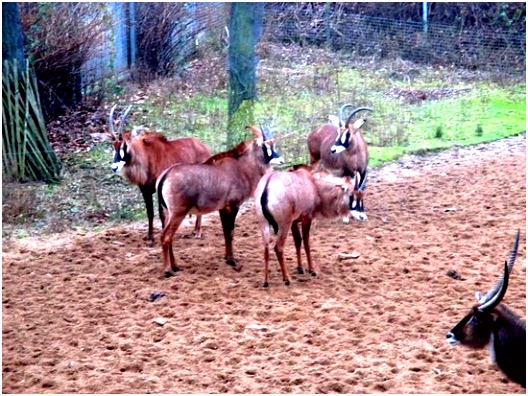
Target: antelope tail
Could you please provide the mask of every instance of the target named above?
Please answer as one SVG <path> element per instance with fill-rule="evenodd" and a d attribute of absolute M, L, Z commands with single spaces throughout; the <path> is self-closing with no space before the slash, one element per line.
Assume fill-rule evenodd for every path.
<path fill-rule="evenodd" d="M 164 198 L 162 193 L 163 185 L 169 172 L 165 171 L 162 175 L 157 183 L 156 189 L 157 191 L 158 197 L 158 201 L 161 207 L 165 208 L 163 209 L 168 209 L 167 204 Z"/>
<path fill-rule="evenodd" d="M 267 181 L 260 199 L 260 203 L 262 208 L 262 212 L 265 218 L 273 228 L 275 234 L 277 234 L 278 230 L 278 225 L 272 215 L 269 211 L 268 206 L 268 187 L 269 181 L 271 178 L 270 176 Z"/>

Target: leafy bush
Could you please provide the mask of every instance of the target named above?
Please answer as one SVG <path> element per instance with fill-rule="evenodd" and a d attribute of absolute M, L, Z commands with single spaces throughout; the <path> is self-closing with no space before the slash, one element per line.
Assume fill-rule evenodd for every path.
<path fill-rule="evenodd" d="M 100 51 L 104 32 L 110 21 L 104 3 L 19 3 L 23 30 L 25 35 L 27 56 L 34 68 L 39 84 L 38 89 L 46 122 L 52 119 L 82 101 L 81 67 L 96 51 Z"/>

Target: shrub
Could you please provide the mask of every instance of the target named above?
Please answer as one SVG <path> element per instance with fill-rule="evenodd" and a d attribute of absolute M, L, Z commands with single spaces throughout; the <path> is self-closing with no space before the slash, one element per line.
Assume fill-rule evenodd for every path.
<path fill-rule="evenodd" d="M 31 2 L 29 3 L 19 3 L 20 7 L 22 27 L 25 35 L 27 56 L 34 68 L 39 84 L 38 89 L 45 119 L 48 121 L 63 113 L 67 109 L 81 102 L 82 98 L 81 88 L 81 67 L 96 51 L 100 50 L 104 32 L 109 21 L 104 3 L 49 3 Z"/>

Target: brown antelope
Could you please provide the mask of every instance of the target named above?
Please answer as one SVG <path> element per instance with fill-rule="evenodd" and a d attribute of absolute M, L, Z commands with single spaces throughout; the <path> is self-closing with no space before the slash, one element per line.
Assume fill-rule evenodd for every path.
<path fill-rule="evenodd" d="M 166 216 L 166 222 L 161 237 L 165 276 L 170 278 L 179 268 L 175 263 L 173 251 L 172 240 L 182 221 L 188 213 L 201 215 L 219 210 L 225 241 L 225 261 L 236 269 L 240 269 L 234 257 L 232 243 L 236 216 L 238 212 L 240 205 L 252 195 L 260 179 L 270 168 L 272 164 L 281 164 L 285 162 L 275 150 L 271 133 L 266 128 L 262 130 L 254 126 L 248 126 L 255 136 L 254 140 L 244 141 L 229 151 L 217 154 L 208 159 L 205 164 L 183 165 L 175 165 L 166 170 L 158 179 L 157 184 L 158 197 Z"/>
<path fill-rule="evenodd" d="M 360 186 L 355 193 L 356 207 L 349 213 L 357 220 L 362 221 L 367 219 L 364 209 L 363 202 L 367 176 L 367 167 L 369 158 L 367 145 L 360 130 L 366 119 L 360 119 L 351 124 L 353 117 L 361 111 L 374 111 L 366 107 L 355 108 L 343 123 L 343 115 L 346 108 L 355 106 L 346 103 L 339 109 L 338 117 L 330 116 L 330 122 L 319 127 L 310 133 L 307 140 L 311 164 L 319 169 L 323 168 L 339 177 L 348 176 L 355 178 L 355 174 L 359 172 Z M 348 216 L 343 220 L 348 222 Z"/>
<path fill-rule="evenodd" d="M 297 258 L 297 270 L 299 274 L 304 273 L 301 260 L 301 244 L 304 244 L 308 265 L 308 271 L 312 276 L 316 276 L 316 269 L 312 260 L 310 250 L 310 230 L 313 219 L 318 217 L 333 218 L 347 214 L 351 210 L 353 199 L 354 191 L 358 186 L 358 178 L 354 184 L 349 176 L 339 178 L 324 172 L 314 172 L 309 166 L 301 165 L 288 172 L 272 172 L 266 175 L 260 180 L 255 193 L 255 206 L 261 230 L 264 247 L 264 286 L 268 288 L 270 225 L 277 236 L 274 249 L 277 256 L 285 284 L 289 286 L 291 280 L 284 259 L 284 247 L 290 229 L 291 229 L 295 245 Z"/>
<path fill-rule="evenodd" d="M 119 173 L 131 183 L 139 187 L 145 203 L 148 219 L 148 232 L 147 241 L 149 245 L 153 245 L 154 241 L 153 232 L 153 219 L 154 215 L 153 200 L 156 180 L 165 169 L 176 163 L 183 163 L 188 164 L 205 162 L 211 155 L 209 148 L 197 139 L 186 137 L 173 140 L 169 140 L 161 133 L 148 131 L 144 128 L 135 128 L 130 132 L 123 132 L 125 121 L 131 107 L 127 108 L 120 121 L 117 132 L 114 129 L 114 121 L 113 116 L 116 105 L 114 105 L 110 112 L 108 125 L 109 133 L 92 134 L 93 139 L 112 141 L 114 152 L 113 162 L 111 167 L 114 172 Z M 201 216 L 197 216 L 195 225 L 194 234 L 198 239 L 201 235 Z M 162 226 L 164 222 L 161 206 L 159 210 Z"/>
<path fill-rule="evenodd" d="M 481 349 L 488 345 L 492 361 L 504 372 L 508 378 L 526 388 L 526 335 L 525 322 L 515 313 L 501 302 L 506 292 L 509 280 L 509 276 L 514 264 L 518 249 L 520 232 L 518 230 L 513 245 L 508 261 L 504 264 L 504 272 L 492 289 L 482 297 L 480 293 L 476 293 L 478 302 L 462 320 L 452 329 L 447 334 L 447 341 L 452 345 L 461 344 L 476 349 Z"/>

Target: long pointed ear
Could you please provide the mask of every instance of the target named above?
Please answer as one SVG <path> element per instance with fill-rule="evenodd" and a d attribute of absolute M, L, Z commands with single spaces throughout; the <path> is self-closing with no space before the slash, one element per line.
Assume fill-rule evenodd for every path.
<path fill-rule="evenodd" d="M 334 126 L 339 128 L 340 124 L 340 121 L 338 117 L 334 115 L 329 115 L 328 118 L 329 123 L 333 125 Z"/>
<path fill-rule="evenodd" d="M 365 122 L 365 119 L 359 119 L 355 121 L 352 126 L 352 131 L 350 132 L 354 132 L 360 129 Z"/>
<path fill-rule="evenodd" d="M 252 125 L 250 126 L 246 126 L 246 128 L 252 131 L 256 140 L 257 144 L 261 146 L 263 144 L 264 140 L 261 130 L 257 127 Z"/>

